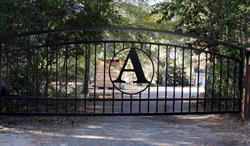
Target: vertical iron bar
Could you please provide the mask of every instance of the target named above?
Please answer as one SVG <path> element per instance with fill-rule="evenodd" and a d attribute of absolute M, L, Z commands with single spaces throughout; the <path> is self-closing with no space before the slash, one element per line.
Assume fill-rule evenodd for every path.
<path fill-rule="evenodd" d="M 130 94 L 130 113 L 132 113 L 132 94 Z"/>
<path fill-rule="evenodd" d="M 28 97 L 28 82 L 29 70 L 28 72 L 29 66 L 29 62 L 28 64 L 29 60 L 28 58 L 29 56 L 29 50 L 27 51 L 28 53 L 27 52 L 28 57 L 27 55 L 26 69 L 26 97 Z"/>
<path fill-rule="evenodd" d="M 198 101 L 199 97 L 199 93 L 200 79 L 199 81 L 200 75 L 200 54 L 198 54 L 198 77 L 197 81 L 198 79 L 197 84 L 197 99 L 196 108 L 196 112 L 198 112 L 199 100 Z M 200 52 L 199 51 L 199 53 L 200 53 Z"/>
<path fill-rule="evenodd" d="M 104 44 L 104 79 L 103 84 L 104 82 L 103 87 L 103 100 L 104 98 L 103 103 L 103 113 L 105 113 L 105 84 L 106 76 L 105 78 L 106 66 L 106 41 Z"/>
<path fill-rule="evenodd" d="M 94 68 L 94 114 L 96 110 L 96 99 L 95 101 L 96 97 L 96 79 L 97 77 L 96 78 L 97 72 L 96 74 L 97 68 L 96 69 L 97 62 L 96 61 L 97 57 L 96 59 L 97 52 L 96 48 L 97 50 L 97 46 L 95 42 L 95 47 L 94 52 L 95 56 L 94 54 L 95 59 Z"/>
<path fill-rule="evenodd" d="M 122 91 L 122 96 L 121 109 L 121 113 L 123 113 L 123 100 L 124 96 Z"/>
<path fill-rule="evenodd" d="M 230 74 L 229 69 L 230 65 L 230 61 L 231 60 L 227 59 L 227 80 L 226 78 L 227 86 L 226 84 L 227 88 L 226 86 L 227 90 L 226 89 L 227 93 L 227 99 L 230 97 L 229 96 L 229 90 L 228 92 L 229 86 L 229 79 L 230 77 L 229 72 Z M 228 99 L 227 101 L 226 99 L 226 112 L 228 109 Z"/>
<path fill-rule="evenodd" d="M 168 87 L 167 83 L 168 75 L 168 57 L 169 53 L 168 49 L 169 51 L 168 46 L 166 46 L 166 61 L 165 76 L 165 100 L 164 111 L 166 114 L 167 110 L 167 98 L 168 92 L 167 87 Z"/>
<path fill-rule="evenodd" d="M 173 114 L 175 110 L 175 93 L 176 79 L 176 73 L 175 75 L 176 69 L 176 47 L 174 47 L 174 54 L 175 52 L 174 57 L 174 81 L 173 94 Z"/>
<path fill-rule="evenodd" d="M 78 61 L 78 53 L 79 45 L 76 45 L 75 48 L 76 48 L 75 53 L 75 114 L 77 111 L 77 99 L 76 101 L 77 97 L 77 75 L 78 63 L 77 65 Z"/>
<path fill-rule="evenodd" d="M 0 38 L 0 69 L 1 67 L 0 72 L 0 83 L 1 81 L 2 82 L 2 41 Z M 2 83 L 1 84 L 0 91 L 0 114 L 2 112 L 2 108 L 3 104 L 2 103 Z"/>
<path fill-rule="evenodd" d="M 29 63 L 30 57 L 29 59 L 30 54 L 29 56 L 30 52 L 29 49 L 27 54 L 28 56 L 27 57 L 27 61 L 26 68 L 27 66 L 26 75 L 27 76 L 26 83 L 26 93 L 27 91 L 26 95 L 27 93 L 26 97 L 30 96 L 29 95 Z M 27 107 L 26 111 L 28 112 L 29 106 L 29 100 L 26 100 Z"/>
<path fill-rule="evenodd" d="M 39 88 L 38 72 L 39 68 L 39 63 L 38 65 L 39 61 L 38 55 L 39 51 L 37 47 L 36 60 L 36 68 L 37 66 L 36 71 L 36 112 L 38 112 L 38 102 Z"/>
<path fill-rule="evenodd" d="M 214 54 L 212 60 L 213 58 L 212 62 L 213 60 L 213 78 L 212 91 L 212 100 L 211 107 L 211 111 L 213 111 L 213 107 L 214 97 L 214 89 L 215 75 L 215 56 Z"/>
<path fill-rule="evenodd" d="M 196 112 L 198 112 L 199 100 L 198 101 L 199 97 L 199 93 L 200 79 L 199 81 L 200 77 L 200 54 L 198 54 L 198 69 L 197 82 L 197 99 L 196 108 Z M 200 52 L 199 51 L 199 53 L 200 53 Z"/>
<path fill-rule="evenodd" d="M 207 91 L 207 81 L 208 83 L 207 75 L 207 60 L 208 62 L 207 57 L 208 57 L 206 52 L 206 62 L 205 75 L 205 89 L 204 100 L 205 98 L 204 103 L 204 112 L 206 112 L 206 105 Z"/>
<path fill-rule="evenodd" d="M 58 111 L 58 46 L 56 46 L 56 114 Z"/>
<path fill-rule="evenodd" d="M 88 45 L 86 42 L 85 47 L 85 67 L 84 82 L 85 82 L 84 85 L 84 91 L 85 89 L 84 94 L 84 112 L 87 113 L 87 107 L 86 109 L 87 103 L 86 105 L 87 99 L 86 101 L 87 97 L 88 89 L 87 88 L 88 84 L 87 79 L 88 69 L 87 65 L 88 67 Z"/>
<path fill-rule="evenodd" d="M 66 64 L 63 63 L 63 65 L 61 69 L 60 68 L 60 63 L 59 66 L 59 71 L 58 69 L 59 73 L 59 97 L 63 97 L 64 95 L 62 93 L 62 84 L 63 80 L 61 78 L 63 77 L 63 73 L 64 65 Z M 64 49 L 63 46 L 60 48 L 61 52 L 60 54 L 60 52 L 58 53 L 62 56 L 63 54 Z M 61 59 L 63 62 L 63 57 L 61 57 L 60 61 Z"/>
<path fill-rule="evenodd" d="M 132 99 L 132 95 L 130 95 L 130 113 L 132 113 L 132 103 L 133 105 Z M 132 48 L 134 48 L 134 43 L 132 43 Z M 133 83 L 132 85 L 134 85 Z"/>
<path fill-rule="evenodd" d="M 48 52 L 48 47 L 46 47 L 46 112 L 48 112 L 48 61 L 49 63 L 48 57 L 49 59 Z"/>
<path fill-rule="evenodd" d="M 150 106 L 150 85 L 148 88 L 148 106 L 147 111 L 149 114 Z M 150 46 L 149 51 L 149 55 L 151 58 L 151 43 Z M 154 78 L 154 75 L 153 76 Z"/>
<path fill-rule="evenodd" d="M 141 91 L 139 94 L 139 113 L 141 113 Z"/>
<path fill-rule="evenodd" d="M 122 91 L 122 95 L 121 99 L 122 97 L 121 106 L 121 113 L 123 113 L 123 93 Z M 125 45 L 123 41 L 123 48 L 121 49 L 124 49 Z"/>
<path fill-rule="evenodd" d="M 17 88 L 16 86 L 17 90 L 17 96 L 19 96 L 19 53 L 20 55 L 19 51 L 17 51 L 18 55 L 17 53 L 17 69 L 16 73 L 17 77 Z M 19 110 L 19 104 L 18 106 L 19 102 L 19 101 L 17 98 L 16 103 L 16 112 L 20 111 Z"/>
<path fill-rule="evenodd" d="M 183 112 L 183 95 L 184 81 L 184 48 L 182 48 L 182 84 L 181 97 L 181 112 Z"/>
<path fill-rule="evenodd" d="M 139 94 L 139 113 L 141 113 L 141 91 Z M 141 50 L 143 50 L 143 46 L 141 42 Z"/>
<path fill-rule="evenodd" d="M 7 96 L 9 96 L 10 88 L 10 84 L 9 79 L 10 81 L 9 76 L 9 53 L 7 53 L 7 90 L 8 88 Z M 7 103 L 7 113 L 9 110 L 9 103 Z M 1 108 L 0 111 L 1 113 Z M 0 45 L 1 47 L 1 43 Z M 0 48 L 0 50 L 1 50 L 1 49 Z M 0 91 L 0 93 L 1 93 L 1 92 Z"/>
<path fill-rule="evenodd" d="M 222 93 L 221 92 L 222 88 L 221 90 L 222 86 L 222 56 L 220 59 L 220 78 L 219 91 L 219 99 L 220 97 L 219 104 L 219 112 L 221 107 L 221 103 Z"/>
<path fill-rule="evenodd" d="M 156 113 L 158 113 L 158 103 L 159 89 L 159 75 L 160 77 L 159 72 L 160 57 L 160 47 L 158 44 L 158 52 L 157 56 L 158 54 L 157 59 L 157 64 L 158 62 L 157 67 L 157 86 L 156 99 L 157 99 L 156 102 Z"/>
<path fill-rule="evenodd" d="M 236 66 L 237 68 L 236 64 L 236 60 L 234 63 L 234 80 L 233 85 L 234 83 L 233 87 L 234 85 L 234 90 L 233 93 L 234 91 L 233 95 L 234 93 L 233 97 L 234 95 L 233 99 L 234 97 L 233 102 L 233 112 L 235 109 L 235 105 L 236 91 Z"/>
<path fill-rule="evenodd" d="M 190 113 L 191 109 L 191 84 L 192 80 L 191 82 L 192 78 L 192 48 L 190 51 L 190 78 L 189 91 L 189 110 L 188 110 Z"/>
<path fill-rule="evenodd" d="M 112 113 L 114 113 L 114 95 L 115 97 L 114 92 L 114 88 L 115 88 L 113 84 L 112 95 Z M 115 52 L 116 48 L 115 49 L 116 46 L 114 41 L 113 52 L 113 58 L 115 56 Z"/>
<path fill-rule="evenodd" d="M 68 98 L 67 92 L 68 90 L 68 61 L 67 63 L 68 57 L 68 45 L 66 45 L 65 60 L 65 64 L 66 70 L 65 75 L 66 73 L 66 88 L 65 86 L 66 93 L 65 96 L 66 94 L 66 99 Z M 65 99 L 65 113 L 67 113 L 67 107 L 68 105 L 67 104 L 68 100 L 66 100 Z"/>

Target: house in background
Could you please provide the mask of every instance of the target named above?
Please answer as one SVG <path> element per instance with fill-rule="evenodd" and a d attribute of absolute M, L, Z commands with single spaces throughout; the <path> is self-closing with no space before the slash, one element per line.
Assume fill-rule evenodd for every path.
<path fill-rule="evenodd" d="M 103 57 L 99 57 L 97 58 L 97 62 L 96 79 L 96 87 L 101 88 L 113 88 L 113 85 L 110 79 L 109 74 L 109 66 L 111 59 L 106 59 L 105 72 L 105 77 L 104 74 L 104 59 Z M 111 69 L 111 77 L 115 78 L 116 77 L 119 75 L 120 71 L 121 62 L 120 59 L 114 57 Z M 119 87 L 119 83 L 115 83 L 116 86 Z M 105 82 L 105 86 L 104 85 Z M 105 81 L 104 80 L 105 78 Z"/>
<path fill-rule="evenodd" d="M 186 79 L 188 79 L 189 83 L 187 84 L 191 84 L 193 86 L 197 87 L 198 84 L 201 87 L 205 87 L 206 77 L 205 69 L 207 64 L 206 61 L 207 61 L 206 56 L 206 54 L 204 53 L 198 54 L 200 55 L 200 59 L 198 59 L 198 55 L 194 53 L 193 52 L 192 58 L 192 67 L 189 63 L 188 61 L 186 62 L 184 62 L 185 69 L 184 70 L 187 76 Z M 167 65 L 165 65 L 165 67 L 163 75 L 163 79 L 162 86 L 166 86 L 166 73 Z M 176 61 L 176 66 L 179 67 L 177 66 L 181 67 L 182 65 L 182 61 Z M 171 86 L 174 84 L 172 84 L 168 82 L 167 81 L 167 85 Z M 177 54 L 177 58 L 181 59 L 180 55 L 178 56 Z M 198 64 L 198 60 L 200 60 L 199 63 L 199 64 Z M 199 72 L 198 69 L 198 65 L 199 65 Z M 190 70 L 190 66 L 193 68 L 191 69 Z M 191 81 L 190 78 L 190 74 L 191 76 Z M 198 77 L 199 79 L 199 84 L 198 81 Z M 192 71 L 191 73 L 189 72 Z"/>
<path fill-rule="evenodd" d="M 205 81 L 206 78 L 205 77 L 206 75 L 204 69 L 200 69 L 198 72 L 198 67 L 195 67 L 194 70 L 194 81 L 196 88 L 198 84 L 199 86 L 203 87 L 205 86 L 206 79 Z M 199 79 L 199 85 L 198 82 L 198 77 Z"/>

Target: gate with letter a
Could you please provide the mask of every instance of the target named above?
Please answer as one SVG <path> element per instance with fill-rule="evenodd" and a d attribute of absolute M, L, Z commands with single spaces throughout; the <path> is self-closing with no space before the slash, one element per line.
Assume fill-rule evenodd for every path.
<path fill-rule="evenodd" d="M 2 83 L 0 102 L 0 115 L 7 115 L 120 115 L 159 115 L 182 114 L 241 113 L 243 62 L 243 49 L 226 43 L 185 34 L 159 30 L 139 28 L 121 27 L 87 27 L 81 28 L 54 30 L 25 33 L 0 37 L 0 79 Z M 143 41 L 126 40 L 121 36 L 130 33 L 146 33 L 151 39 L 160 34 L 162 39 L 159 43 L 153 40 L 149 42 Z M 168 35 L 175 35 L 176 41 L 162 40 Z"/>

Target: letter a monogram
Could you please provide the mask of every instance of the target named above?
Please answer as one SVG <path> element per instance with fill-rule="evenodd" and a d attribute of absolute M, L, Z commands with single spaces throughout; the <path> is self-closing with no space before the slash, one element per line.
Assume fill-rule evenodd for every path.
<path fill-rule="evenodd" d="M 131 48 L 126 59 L 124 64 L 117 79 L 114 81 L 112 82 L 124 83 L 126 82 L 121 79 L 121 78 L 124 71 L 131 72 L 135 72 L 137 79 L 137 81 L 133 81 L 133 83 L 150 83 L 150 82 L 146 80 L 142 67 L 137 54 L 135 48 Z M 133 64 L 133 69 L 125 69 L 129 58 L 130 60 L 131 58 L 132 66 Z"/>

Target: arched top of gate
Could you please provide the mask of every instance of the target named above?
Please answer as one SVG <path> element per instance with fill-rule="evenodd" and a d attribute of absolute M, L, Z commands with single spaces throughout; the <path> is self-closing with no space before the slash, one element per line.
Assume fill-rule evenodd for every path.
<path fill-rule="evenodd" d="M 13 34 L 9 35 L 0 36 L 0 40 L 2 39 L 6 39 L 18 37 L 22 37 L 32 35 L 37 35 L 49 33 L 64 32 L 83 31 L 89 31 L 108 30 L 113 30 L 132 31 L 137 31 L 152 32 L 166 34 L 176 35 L 186 37 L 194 38 L 212 43 L 215 43 L 219 45 L 223 45 L 229 47 L 234 48 L 241 51 L 243 50 L 242 48 L 225 42 L 214 40 L 207 38 L 202 37 L 184 33 L 170 31 L 164 30 L 155 29 L 145 28 L 126 27 L 112 26 L 106 26 L 104 27 L 81 27 L 75 28 L 57 29 L 53 30 L 35 31 L 29 32 L 17 34 Z"/>

